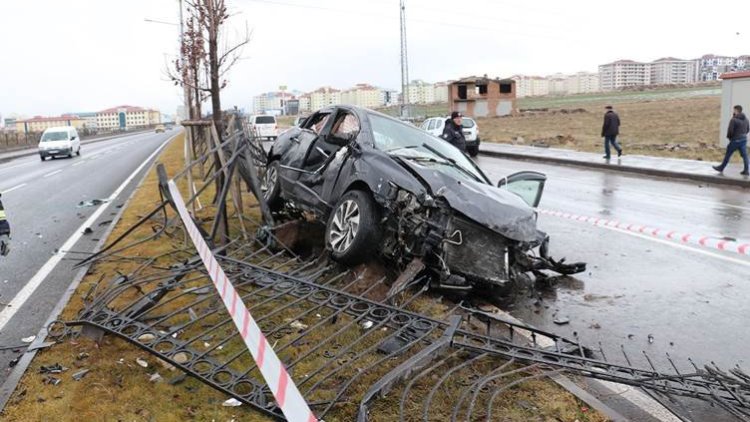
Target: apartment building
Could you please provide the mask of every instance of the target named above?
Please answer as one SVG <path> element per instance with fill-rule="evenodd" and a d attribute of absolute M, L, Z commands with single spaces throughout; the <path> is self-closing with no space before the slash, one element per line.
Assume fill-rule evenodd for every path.
<path fill-rule="evenodd" d="M 415 80 L 407 85 L 408 97 L 408 102 L 411 104 L 429 104 L 435 102 L 435 85 L 421 80 Z"/>
<path fill-rule="evenodd" d="M 724 73 L 736 72 L 750 70 L 750 55 L 744 55 L 736 57 L 708 54 L 703 56 L 697 60 L 698 74 L 697 81 L 714 81 L 719 80 L 721 75 Z"/>
<path fill-rule="evenodd" d="M 565 91 L 567 95 L 598 92 L 600 90 L 599 79 L 599 74 L 591 72 L 578 72 L 571 75 L 567 75 L 565 78 Z"/>
<path fill-rule="evenodd" d="M 52 127 L 67 126 L 71 126 L 77 129 L 83 129 L 85 121 L 77 115 L 65 114 L 65 115 L 50 117 L 36 116 L 29 119 L 19 119 L 15 121 L 15 129 L 17 132 L 30 133 L 38 133 Z"/>
<path fill-rule="evenodd" d="M 434 93 L 434 103 L 444 103 L 448 102 L 450 97 L 449 94 L 449 88 L 450 82 L 438 82 L 433 85 Z"/>
<path fill-rule="evenodd" d="M 550 94 L 550 83 L 549 79 L 539 76 L 514 75 L 511 78 L 515 83 L 517 93 L 517 97 L 542 96 Z"/>
<path fill-rule="evenodd" d="M 253 114 L 262 114 L 271 111 L 280 111 L 284 109 L 284 102 L 292 97 L 290 94 L 276 91 L 274 92 L 267 92 L 253 97 Z"/>
<path fill-rule="evenodd" d="M 651 84 L 658 85 L 681 84 L 691 84 L 698 81 L 698 74 L 699 64 L 698 60 L 685 60 L 672 57 L 665 57 L 657 60 L 651 63 Z"/>
<path fill-rule="evenodd" d="M 307 94 L 310 98 L 310 109 L 314 111 L 329 106 L 339 104 L 341 103 L 341 91 L 331 87 L 322 87 Z"/>
<path fill-rule="evenodd" d="M 158 110 L 148 109 L 136 106 L 122 105 L 97 112 L 96 115 L 98 129 L 109 130 L 118 130 L 149 126 L 161 123 L 161 114 Z"/>
<path fill-rule="evenodd" d="M 646 63 L 629 60 L 619 60 L 612 63 L 605 64 L 599 66 L 600 84 L 601 90 L 606 91 L 616 90 L 629 87 L 651 85 L 651 63 Z"/>
<path fill-rule="evenodd" d="M 383 105 L 383 98 L 381 89 L 365 83 L 360 83 L 349 89 L 340 92 L 340 103 L 345 104 L 353 105 L 366 108 L 375 108 Z"/>

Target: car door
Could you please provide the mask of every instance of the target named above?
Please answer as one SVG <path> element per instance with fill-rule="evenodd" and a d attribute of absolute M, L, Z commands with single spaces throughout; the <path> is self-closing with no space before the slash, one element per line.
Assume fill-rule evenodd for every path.
<path fill-rule="evenodd" d="M 506 189 L 522 198 L 529 206 L 536 208 L 540 203 L 546 179 L 546 175 L 542 173 L 531 171 L 522 171 L 503 178 L 498 183 L 498 188 Z"/>

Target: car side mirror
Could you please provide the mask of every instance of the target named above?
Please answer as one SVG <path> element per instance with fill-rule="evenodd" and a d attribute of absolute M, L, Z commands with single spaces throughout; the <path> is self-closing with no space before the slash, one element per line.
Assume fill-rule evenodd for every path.
<path fill-rule="evenodd" d="M 347 133 L 345 134 L 332 134 L 328 136 L 328 142 L 335 145 L 342 147 L 348 145 L 354 138 L 355 140 L 356 135 L 352 133 Z"/>

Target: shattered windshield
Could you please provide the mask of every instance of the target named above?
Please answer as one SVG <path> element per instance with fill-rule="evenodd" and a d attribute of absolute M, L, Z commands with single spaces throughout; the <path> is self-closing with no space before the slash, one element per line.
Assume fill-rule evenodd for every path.
<path fill-rule="evenodd" d="M 418 128 L 375 114 L 369 114 L 375 144 L 375 148 L 399 156 L 417 161 L 429 163 L 446 167 L 457 167 L 459 170 L 458 174 L 462 177 L 470 176 L 472 180 L 476 180 L 487 183 L 486 179 L 469 158 L 454 147 L 448 143 L 425 132 Z"/>
<path fill-rule="evenodd" d="M 56 141 L 68 140 L 68 132 L 64 131 L 57 131 L 53 132 L 45 132 L 41 139 L 41 142 Z"/>

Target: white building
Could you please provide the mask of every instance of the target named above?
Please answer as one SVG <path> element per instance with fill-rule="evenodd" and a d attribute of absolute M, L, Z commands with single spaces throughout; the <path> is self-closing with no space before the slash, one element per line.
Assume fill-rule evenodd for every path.
<path fill-rule="evenodd" d="M 750 70 L 750 55 L 745 55 L 736 57 L 726 56 L 720 56 L 709 54 L 697 59 L 698 72 L 697 81 L 714 81 L 720 79 L 721 74 L 726 73 Z"/>
<path fill-rule="evenodd" d="M 615 62 L 602 65 L 599 66 L 600 84 L 600 88 L 604 91 L 616 90 L 629 87 L 651 85 L 651 63 L 636 62 L 631 60 L 620 60 Z"/>
<path fill-rule="evenodd" d="M 383 105 L 383 97 L 381 89 L 367 84 L 361 83 L 340 93 L 340 102 L 343 104 L 347 104 L 367 108 L 375 108 Z"/>
<path fill-rule="evenodd" d="M 565 92 L 570 95 L 597 92 L 600 90 L 599 81 L 599 74 L 590 72 L 578 72 L 578 73 L 566 76 L 565 81 Z"/>
<path fill-rule="evenodd" d="M 420 80 L 415 80 L 407 85 L 408 95 L 408 102 L 411 104 L 429 104 L 435 102 L 435 89 L 433 84 Z"/>
<path fill-rule="evenodd" d="M 657 60 L 651 63 L 651 84 L 660 85 L 683 84 L 689 84 L 696 83 L 698 79 L 699 60 L 684 60 L 671 57 L 665 57 Z"/>
<path fill-rule="evenodd" d="M 449 82 L 439 82 L 434 84 L 434 103 L 447 103 L 450 97 L 449 94 Z"/>
<path fill-rule="evenodd" d="M 550 81 L 546 78 L 538 76 L 515 75 L 510 78 L 516 82 L 516 93 L 517 97 L 542 96 L 550 94 Z"/>
<path fill-rule="evenodd" d="M 284 109 L 285 101 L 292 98 L 291 94 L 279 92 L 267 92 L 253 97 L 253 114 L 261 114 L 273 111 L 274 112 L 280 112 Z"/>
<path fill-rule="evenodd" d="M 328 106 L 336 105 L 341 103 L 341 91 L 337 89 L 329 87 L 322 87 L 307 94 L 310 98 L 310 110 L 315 111 Z"/>
<path fill-rule="evenodd" d="M 161 113 L 157 110 L 150 109 L 134 106 L 123 105 L 97 112 L 96 117 L 98 129 L 110 130 L 121 129 L 127 129 L 155 125 L 161 123 Z"/>

